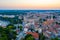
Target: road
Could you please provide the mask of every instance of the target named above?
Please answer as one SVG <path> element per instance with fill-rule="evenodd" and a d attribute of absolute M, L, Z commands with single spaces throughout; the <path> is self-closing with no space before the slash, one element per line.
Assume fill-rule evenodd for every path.
<path fill-rule="evenodd" d="M 23 38 L 27 35 L 23 32 L 24 31 L 20 32 L 17 36 L 16 40 L 21 40 L 22 36 Z"/>

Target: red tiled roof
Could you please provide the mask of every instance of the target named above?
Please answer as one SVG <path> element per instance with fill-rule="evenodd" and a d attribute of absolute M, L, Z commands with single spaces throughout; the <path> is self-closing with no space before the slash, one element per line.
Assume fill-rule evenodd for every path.
<path fill-rule="evenodd" d="M 39 37 L 38 33 L 34 32 L 26 32 L 26 34 L 30 34 L 35 38 L 39 38 Z"/>

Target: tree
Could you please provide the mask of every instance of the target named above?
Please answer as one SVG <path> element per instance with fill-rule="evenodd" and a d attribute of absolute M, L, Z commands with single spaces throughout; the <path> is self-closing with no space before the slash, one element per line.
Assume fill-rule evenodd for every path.
<path fill-rule="evenodd" d="M 39 33 L 39 40 L 45 40 L 45 37 L 42 32 L 40 35 Z"/>
<path fill-rule="evenodd" d="M 21 26 L 20 26 L 19 27 L 21 32 L 23 27 Z"/>
<path fill-rule="evenodd" d="M 0 39 L 1 40 L 8 40 L 8 38 L 6 34 L 2 33 Z"/>
<path fill-rule="evenodd" d="M 54 37 L 56 38 L 51 38 L 51 40 L 59 40 L 58 37 Z"/>
<path fill-rule="evenodd" d="M 53 16 L 53 18 L 56 18 L 56 16 Z"/>
<path fill-rule="evenodd" d="M 9 32 L 9 36 L 10 38 L 15 40 L 17 34 L 16 31 L 12 31 L 16 28 L 11 24 L 10 23 L 7 27 L 10 31 Z"/>
<path fill-rule="evenodd" d="M 12 29 L 0 27 L 1 31 L 0 29 L 0 40 L 10 40 L 14 39 L 15 40 L 17 34 L 15 33 L 17 32 L 10 30 Z"/>
<path fill-rule="evenodd" d="M 0 32 L 0 40 L 8 40 L 9 38 L 8 34 L 9 32 L 7 31 L 10 31 L 6 28 L 4 28 L 0 27 L 1 31 Z M 1 28 L 2 28 L 2 29 L 1 30 Z"/>
<path fill-rule="evenodd" d="M 26 35 L 24 40 L 35 40 L 31 34 L 28 34 Z"/>
<path fill-rule="evenodd" d="M 15 31 L 11 31 L 10 34 L 11 37 L 15 40 L 17 33 Z"/>
<path fill-rule="evenodd" d="M 6 27 L 9 29 L 15 29 L 15 27 L 11 24 L 10 24 Z"/>
<path fill-rule="evenodd" d="M 39 23 L 42 23 L 47 20 L 45 19 L 40 18 L 39 21 Z"/>
<path fill-rule="evenodd" d="M 22 24 L 22 21 L 24 20 L 19 19 L 18 22 Z"/>

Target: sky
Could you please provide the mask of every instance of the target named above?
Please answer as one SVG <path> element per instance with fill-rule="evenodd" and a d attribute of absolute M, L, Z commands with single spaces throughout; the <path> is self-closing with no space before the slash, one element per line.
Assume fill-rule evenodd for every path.
<path fill-rule="evenodd" d="M 60 0 L 0 0 L 0 9 L 60 9 Z"/>

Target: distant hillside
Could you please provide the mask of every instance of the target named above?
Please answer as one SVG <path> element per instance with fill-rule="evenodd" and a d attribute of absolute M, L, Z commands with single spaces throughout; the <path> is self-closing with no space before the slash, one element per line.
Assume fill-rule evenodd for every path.
<path fill-rule="evenodd" d="M 4 14 L 9 15 L 7 14 L 12 15 L 22 14 L 26 14 L 26 12 L 31 12 L 29 11 L 34 12 L 59 12 L 60 14 L 60 10 L 0 10 L 0 14 Z"/>

